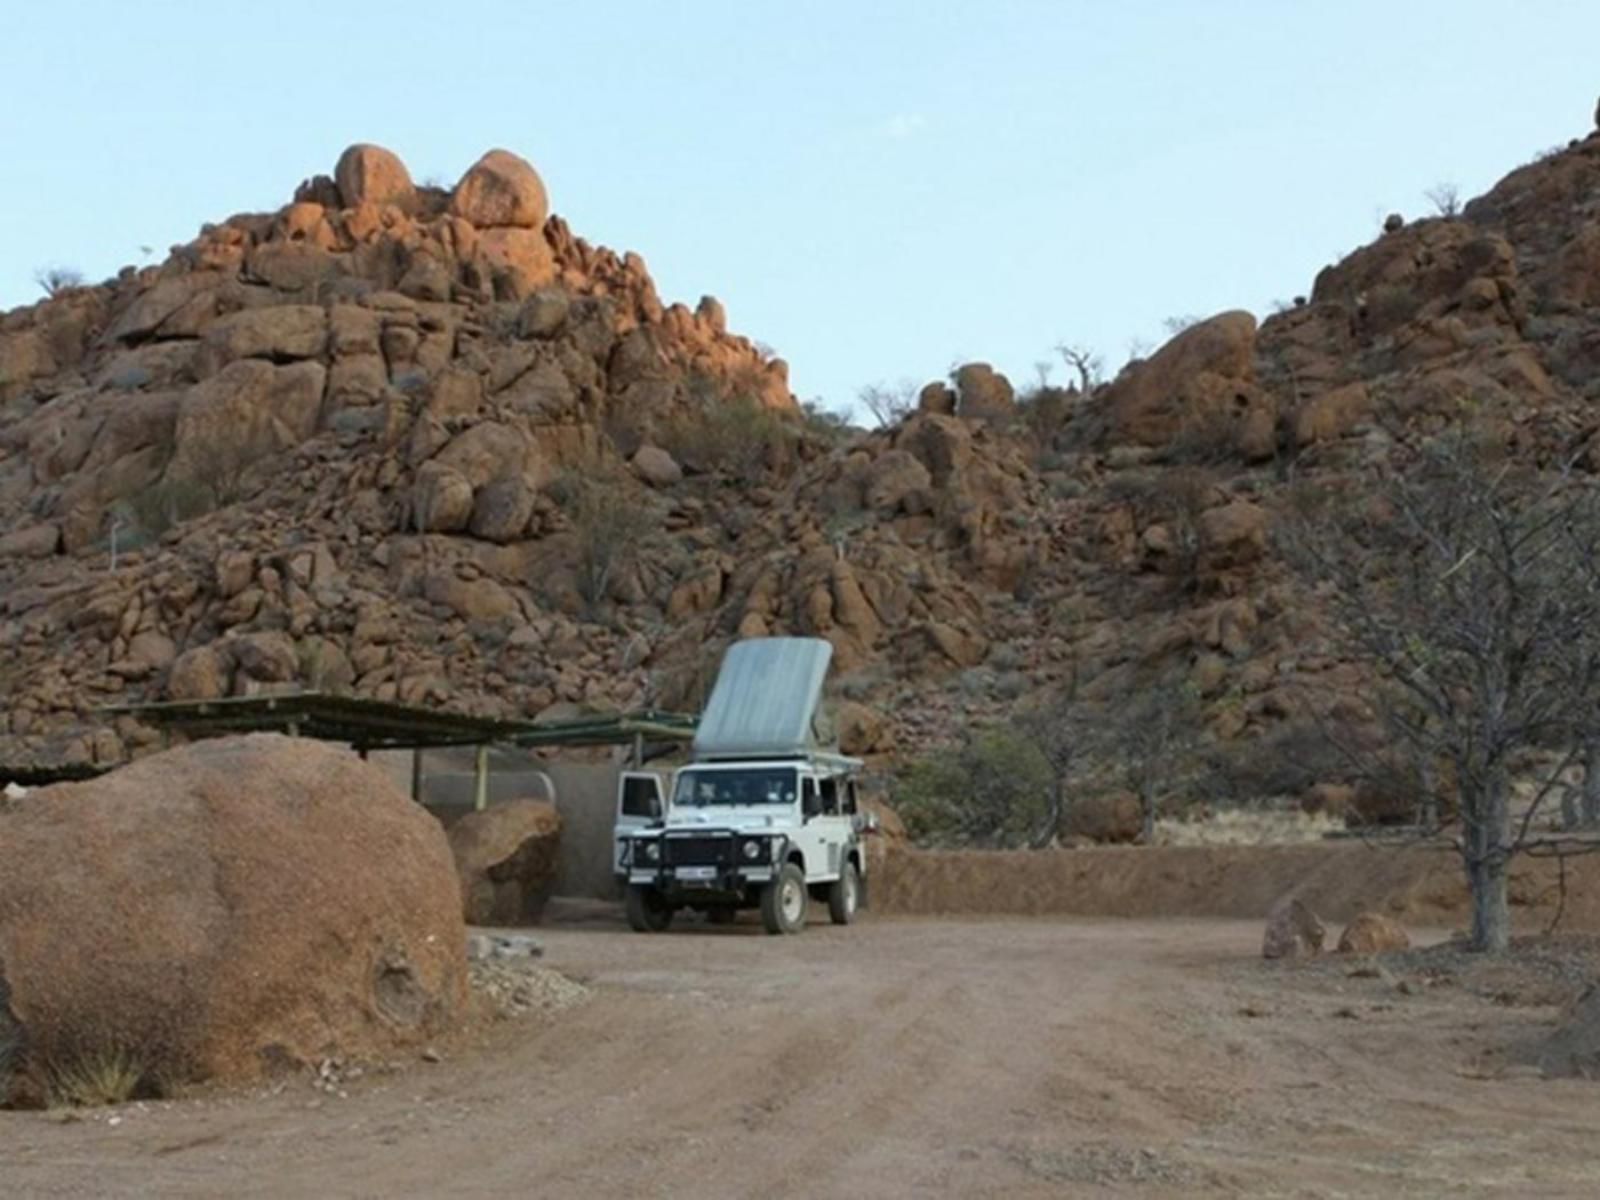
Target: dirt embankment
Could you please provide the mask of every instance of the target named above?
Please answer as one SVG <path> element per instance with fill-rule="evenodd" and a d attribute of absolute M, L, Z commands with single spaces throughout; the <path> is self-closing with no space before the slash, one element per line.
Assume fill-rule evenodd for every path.
<path fill-rule="evenodd" d="M 1447 927 L 1466 919 L 1468 897 L 1458 858 L 1450 847 L 1434 845 L 1388 846 L 1351 841 L 1268 846 L 1113 847 L 1071 850 L 996 852 L 938 852 L 893 848 L 871 878 L 872 904 L 881 912 L 925 914 L 1015 914 L 1144 917 L 1263 917 L 1277 899 L 1293 892 L 1326 919 L 1342 921 L 1367 908 L 1417 924 Z M 1560 909 L 1562 928 L 1600 931 L 1600 861 L 1588 857 L 1568 860 L 1564 906 L 1558 862 L 1523 857 L 1513 865 L 1510 890 L 1514 921 L 1524 930 L 1544 929 Z"/>

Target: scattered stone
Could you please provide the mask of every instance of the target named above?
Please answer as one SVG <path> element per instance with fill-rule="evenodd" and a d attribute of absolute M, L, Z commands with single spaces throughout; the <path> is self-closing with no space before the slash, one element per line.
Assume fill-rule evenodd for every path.
<path fill-rule="evenodd" d="M 653 487 L 668 487 L 683 481 L 683 470 L 670 453 L 659 447 L 648 444 L 640 447 L 631 460 L 631 466 L 638 476 Z"/>
<path fill-rule="evenodd" d="M 1343 930 L 1337 944 L 1337 951 L 1342 954 L 1370 955 L 1408 949 L 1411 942 L 1404 929 L 1394 920 L 1382 914 L 1368 911 L 1358 914 Z"/>
<path fill-rule="evenodd" d="M 1301 900 L 1289 897 L 1276 904 L 1269 915 L 1263 941 L 1262 957 L 1268 959 L 1315 957 L 1321 954 L 1326 936 L 1325 927 Z"/>
<path fill-rule="evenodd" d="M 451 825 L 447 835 L 455 862 L 466 922 L 476 925 L 517 925 L 537 922 L 554 887 L 559 852 L 561 820 L 553 805 L 543 801 L 513 800 L 462 816 Z"/>
<path fill-rule="evenodd" d="M 1142 806 L 1137 796 L 1129 791 L 1115 791 L 1107 793 L 1082 795 L 1074 798 L 1068 809 L 1064 829 L 1067 836 L 1084 838 L 1096 844 L 1130 844 L 1138 840 L 1143 830 Z"/>

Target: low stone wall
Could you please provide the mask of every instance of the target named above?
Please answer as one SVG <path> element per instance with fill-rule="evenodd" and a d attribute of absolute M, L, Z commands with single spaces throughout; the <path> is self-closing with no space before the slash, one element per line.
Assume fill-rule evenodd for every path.
<path fill-rule="evenodd" d="M 895 847 L 878 856 L 871 884 L 873 909 L 886 913 L 947 914 L 1021 914 L 1142 917 L 1208 916 L 1251 919 L 1263 917 L 1277 899 L 1293 892 L 1325 919 L 1343 922 L 1365 908 L 1385 912 L 1419 925 L 1462 925 L 1468 913 L 1468 896 L 1459 860 L 1452 847 L 1432 845 L 1384 846 L 1354 841 L 1332 841 L 1297 845 L 1176 847 L 1128 847 L 1012 852 L 934 852 Z M 1558 863 L 1522 857 L 1513 866 L 1510 889 L 1514 923 L 1527 931 L 1545 928 L 1557 909 L 1560 891 Z M 1600 856 L 1568 860 L 1562 928 L 1600 930 Z"/>

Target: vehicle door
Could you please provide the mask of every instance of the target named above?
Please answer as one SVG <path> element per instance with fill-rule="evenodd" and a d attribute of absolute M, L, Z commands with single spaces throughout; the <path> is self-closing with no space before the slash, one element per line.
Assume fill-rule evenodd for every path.
<path fill-rule="evenodd" d="M 636 830 L 659 824 L 666 817 L 666 796 L 662 777 L 654 772 L 623 772 L 619 778 L 613 848 L 613 871 L 622 874 L 622 853 L 626 838 Z"/>
<path fill-rule="evenodd" d="M 836 878 L 840 873 L 854 834 L 854 796 L 847 777 L 840 775 L 823 775 L 818 782 L 821 813 L 814 821 L 824 852 L 823 865 L 828 878 Z"/>

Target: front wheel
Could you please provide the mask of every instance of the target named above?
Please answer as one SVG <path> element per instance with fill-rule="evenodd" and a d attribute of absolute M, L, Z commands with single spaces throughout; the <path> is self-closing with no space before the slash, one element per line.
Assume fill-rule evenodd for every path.
<path fill-rule="evenodd" d="M 858 870 L 854 863 L 847 862 L 838 880 L 829 885 L 828 900 L 830 916 L 835 925 L 849 925 L 854 919 L 859 905 L 860 881 Z"/>
<path fill-rule="evenodd" d="M 626 898 L 626 912 L 630 927 L 636 932 L 661 932 L 669 927 L 674 913 L 657 888 L 647 885 L 629 885 Z"/>
<path fill-rule="evenodd" d="M 767 933 L 772 935 L 798 933 L 806 923 L 808 895 L 804 877 L 799 867 L 792 863 L 785 863 L 780 869 L 775 879 L 765 887 L 761 896 L 761 911 L 763 924 Z"/>

